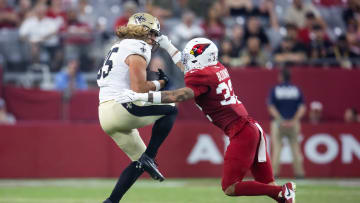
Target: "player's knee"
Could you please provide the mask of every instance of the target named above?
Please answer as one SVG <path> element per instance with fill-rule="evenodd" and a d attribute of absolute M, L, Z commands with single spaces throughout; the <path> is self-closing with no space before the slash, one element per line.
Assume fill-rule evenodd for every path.
<path fill-rule="evenodd" d="M 225 194 L 225 195 L 230 196 L 234 196 L 235 194 L 235 184 L 233 184 L 225 188 L 223 186 L 223 190 Z"/>

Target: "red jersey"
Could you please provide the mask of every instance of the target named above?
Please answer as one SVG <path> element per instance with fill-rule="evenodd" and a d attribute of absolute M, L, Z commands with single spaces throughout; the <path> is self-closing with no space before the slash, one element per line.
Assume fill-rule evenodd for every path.
<path fill-rule="evenodd" d="M 190 88 L 194 91 L 196 104 L 203 112 L 212 123 L 222 129 L 227 134 L 230 136 L 231 132 L 228 128 L 233 121 L 238 120 L 242 121 L 240 125 L 237 129 L 241 128 L 248 120 L 248 113 L 244 106 L 237 98 L 234 92 L 229 74 L 226 68 L 220 63 L 216 65 L 206 67 L 202 69 L 195 69 L 186 73 L 185 80 L 186 87 Z"/>

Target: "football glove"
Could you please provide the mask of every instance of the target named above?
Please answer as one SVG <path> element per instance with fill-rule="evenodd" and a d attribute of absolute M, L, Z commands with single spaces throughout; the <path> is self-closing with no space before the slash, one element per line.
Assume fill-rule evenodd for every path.
<path fill-rule="evenodd" d="M 174 46 L 166 35 L 161 35 L 161 36 L 156 38 L 156 40 L 159 44 L 161 48 L 165 49 L 169 54 L 171 56 L 173 56 L 176 51 L 178 51 L 178 49 Z"/>
<path fill-rule="evenodd" d="M 169 82 L 169 79 L 167 75 L 166 75 L 162 69 L 158 69 L 159 79 L 160 80 L 164 80 L 165 82 L 164 88 Z"/>
<path fill-rule="evenodd" d="M 138 101 L 148 101 L 148 94 L 146 93 L 137 93 L 131 90 L 123 90 L 122 93 L 118 95 L 115 99 L 116 102 L 122 104 L 122 103 L 126 103 Z"/>

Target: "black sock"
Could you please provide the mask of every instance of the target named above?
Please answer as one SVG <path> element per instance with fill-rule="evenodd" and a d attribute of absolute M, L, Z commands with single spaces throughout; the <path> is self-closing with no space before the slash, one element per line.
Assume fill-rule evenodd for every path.
<path fill-rule="evenodd" d="M 175 121 L 177 114 L 177 110 L 175 106 L 174 109 L 171 113 L 171 114 L 165 116 L 156 121 L 153 126 L 152 131 L 152 135 L 150 139 L 150 141 L 147 148 L 145 152 L 149 157 L 154 158 L 155 158 L 159 148 L 171 130 Z"/>
<path fill-rule="evenodd" d="M 131 163 L 130 163 L 128 167 L 125 169 L 124 170 L 120 176 L 109 198 L 107 198 L 113 202 L 111 203 L 118 203 L 123 196 L 127 191 L 141 175 L 142 175 L 143 171 L 141 168 L 137 168 L 136 166 L 138 162 L 136 161 Z"/>

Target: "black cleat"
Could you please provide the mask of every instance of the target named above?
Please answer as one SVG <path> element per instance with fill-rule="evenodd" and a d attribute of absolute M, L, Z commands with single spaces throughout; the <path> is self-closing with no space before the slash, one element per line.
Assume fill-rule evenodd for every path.
<path fill-rule="evenodd" d="M 112 201 L 108 199 L 107 199 L 102 203 L 112 203 Z"/>
<path fill-rule="evenodd" d="M 151 158 L 144 153 L 143 153 L 141 157 L 139 158 L 138 162 L 140 162 L 144 170 L 147 171 L 154 180 L 159 180 L 161 182 L 165 180 L 164 176 L 161 174 L 157 167 L 157 165 L 154 160 L 154 159 Z"/>

